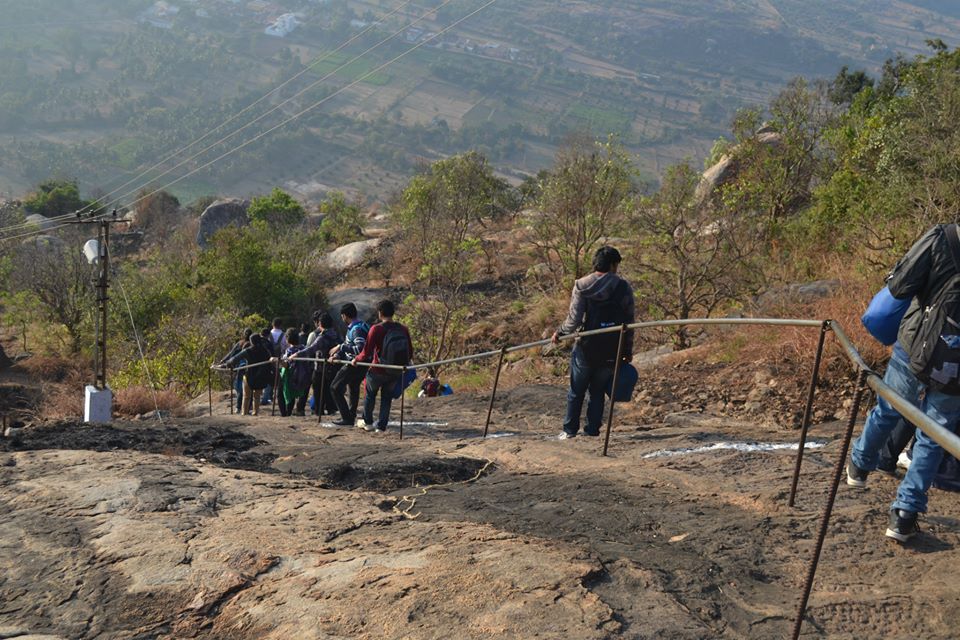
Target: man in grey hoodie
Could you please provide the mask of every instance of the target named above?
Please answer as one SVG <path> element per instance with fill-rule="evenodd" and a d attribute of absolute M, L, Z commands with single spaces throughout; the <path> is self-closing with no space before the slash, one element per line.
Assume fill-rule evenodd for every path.
<path fill-rule="evenodd" d="M 553 343 L 558 343 L 560 337 L 581 330 L 585 331 L 634 323 L 635 303 L 632 287 L 617 272 L 622 259 L 620 253 L 613 247 L 604 246 L 596 251 L 593 261 L 594 272 L 577 280 L 574 285 L 568 314 L 562 325 L 552 336 Z M 579 338 L 572 352 L 566 415 L 560 439 L 575 438 L 580 428 L 580 418 L 585 397 L 589 390 L 590 397 L 587 408 L 587 423 L 584 429 L 585 435 L 598 437 L 604 413 L 605 391 L 613 376 L 619 340 L 618 331 L 604 334 Z M 628 331 L 625 336 L 623 362 L 632 361 L 633 331 Z"/>

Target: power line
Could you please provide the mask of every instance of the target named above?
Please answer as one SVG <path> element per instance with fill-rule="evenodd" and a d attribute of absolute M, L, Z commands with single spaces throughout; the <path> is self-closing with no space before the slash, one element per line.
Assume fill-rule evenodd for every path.
<path fill-rule="evenodd" d="M 342 70 L 406 31 L 411 26 L 420 22 L 438 9 L 450 4 L 453 0 L 445 0 L 442 4 L 430 10 L 361 53 L 355 56 L 326 75 L 312 83 L 289 98 L 276 105 L 268 111 L 190 156 L 184 159 L 142 185 L 123 194 L 120 199 L 126 198 L 147 187 L 150 183 L 169 174 L 247 129 L 332 77 Z M 371 72 L 361 77 L 365 79 L 376 72 Z M 342 89 L 327 97 L 339 94 Z M 350 87 L 355 85 L 356 81 L 347 86 Z M 142 197 L 133 201 L 138 202 Z M 150 195 L 158 192 L 154 191 Z M 172 183 L 176 184 L 179 180 Z"/>
<path fill-rule="evenodd" d="M 341 44 L 337 48 L 318 57 L 302 70 L 265 94 L 246 107 L 189 144 L 175 151 L 139 174 L 90 203 L 79 211 L 83 212 L 141 179 L 167 162 L 198 144 L 218 130 L 226 126 L 265 100 L 270 96 L 301 77 L 319 64 L 335 54 L 340 52 L 373 29 L 381 22 L 389 19 L 407 7 L 414 0 L 407 0 L 384 16 Z M 154 180 L 167 174 L 165 173 L 152 179 Z M 148 180 L 143 186 L 150 184 Z M 128 193 L 120 197 L 127 197 Z"/>
<path fill-rule="evenodd" d="M 361 76 L 352 82 L 308 107 L 298 112 L 289 118 L 249 140 L 241 144 L 159 188 L 135 199 L 124 206 L 131 207 L 140 201 L 172 186 L 259 140 L 333 98 L 371 76 L 381 71 L 406 56 L 437 38 L 495 3 L 498 0 L 489 0 L 485 4 L 463 17 L 457 20 L 430 37 L 423 40 L 407 50 L 381 65 Z"/>

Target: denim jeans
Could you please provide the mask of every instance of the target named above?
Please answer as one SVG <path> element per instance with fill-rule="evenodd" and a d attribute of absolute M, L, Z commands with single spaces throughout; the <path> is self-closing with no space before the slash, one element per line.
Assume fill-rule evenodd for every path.
<path fill-rule="evenodd" d="M 612 378 L 614 370 L 613 366 L 590 367 L 584 357 L 578 344 L 572 351 L 570 369 L 570 386 L 567 396 L 567 407 L 563 430 L 572 436 L 580 430 L 580 418 L 585 397 L 588 391 L 590 396 L 587 407 L 587 415 L 584 433 L 588 435 L 599 435 L 604 413 L 605 391 Z"/>
<path fill-rule="evenodd" d="M 894 351 L 884 377 L 884 382 L 909 401 L 917 405 L 930 418 L 942 426 L 954 432 L 960 419 L 960 396 L 952 396 L 926 388 L 911 371 L 908 362 Z M 943 455 L 943 449 L 917 428 L 911 465 L 899 486 L 896 498 L 890 507 L 913 512 L 925 512 L 927 508 L 927 492 L 938 469 Z M 900 414 L 880 397 L 868 416 L 862 433 L 855 443 L 851 456 L 853 463 L 863 470 L 871 471 L 877 468 L 881 449 L 901 418 Z"/>
<path fill-rule="evenodd" d="M 360 394 L 360 385 L 366 373 L 366 368 L 357 366 L 343 365 L 334 375 L 331 385 L 332 396 L 343 421 L 352 422 L 356 417 Z M 348 404 L 345 395 L 349 388 L 350 399 Z"/>
<path fill-rule="evenodd" d="M 385 377 L 371 372 L 365 378 L 365 392 L 363 418 L 367 424 L 373 424 L 373 414 L 376 397 L 379 391 L 381 398 L 380 409 L 376 426 L 381 429 L 386 429 L 388 423 L 395 385 L 399 383 L 399 379 Z"/>

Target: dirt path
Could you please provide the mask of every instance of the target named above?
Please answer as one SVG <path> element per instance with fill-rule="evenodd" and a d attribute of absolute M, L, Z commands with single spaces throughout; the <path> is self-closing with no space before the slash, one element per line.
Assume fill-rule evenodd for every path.
<path fill-rule="evenodd" d="M 789 634 L 839 443 L 840 423 L 818 424 L 811 435 L 818 448 L 807 451 L 797 509 L 786 506 L 794 452 L 720 449 L 725 442 L 790 444 L 794 430 L 688 412 L 645 424 L 637 408 L 625 408 L 608 457 L 600 457 L 598 439 L 556 440 L 564 390 L 543 385 L 506 390 L 496 405 L 491 439 L 479 440 L 487 399 L 465 395 L 411 403 L 403 442 L 395 432 L 379 435 L 321 426 L 309 419 L 200 417 L 162 426 L 144 421 L 94 429 L 65 423 L 26 431 L 20 441 L 0 440 L 0 560 L 11 569 L 0 580 L 0 637 L 37 632 L 68 638 L 287 638 L 291 637 L 464 638 L 781 638 Z M 897 483 L 880 473 L 865 492 L 840 491 L 803 637 L 953 638 L 960 619 L 960 580 L 948 568 L 958 561 L 960 495 L 935 491 L 920 539 L 904 548 L 883 538 L 887 509 Z M 701 453 L 663 453 L 712 446 Z"/>

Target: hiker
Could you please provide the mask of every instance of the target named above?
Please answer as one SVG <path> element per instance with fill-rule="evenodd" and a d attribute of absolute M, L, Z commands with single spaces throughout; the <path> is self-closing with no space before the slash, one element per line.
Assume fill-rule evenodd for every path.
<path fill-rule="evenodd" d="M 890 293 L 897 300 L 912 300 L 899 326 L 897 340 L 883 379 L 888 386 L 912 403 L 920 407 L 929 418 L 952 432 L 956 432 L 960 411 L 960 337 L 951 318 L 960 318 L 960 239 L 956 225 L 935 225 L 923 235 L 894 267 L 885 280 Z M 927 511 L 927 492 L 941 462 L 944 450 L 922 431 L 916 428 L 912 461 L 890 507 L 889 524 L 884 535 L 900 542 L 906 542 L 916 534 L 918 514 Z M 880 451 L 902 417 L 885 399 L 879 398 L 867 418 L 862 432 L 855 442 L 846 467 L 846 483 L 853 488 L 865 488 L 869 472 L 877 469 Z"/>
<path fill-rule="evenodd" d="M 261 330 L 260 334 L 263 339 L 263 346 L 270 352 L 272 357 L 276 357 L 279 355 L 277 351 L 271 328 L 268 327 Z M 266 387 L 264 387 L 261 399 L 261 405 L 267 405 L 271 404 L 273 395 L 273 382 L 276 372 L 274 371 Z"/>
<path fill-rule="evenodd" d="M 331 385 L 333 398 L 340 413 L 340 419 L 332 423 L 341 426 L 351 426 L 355 423 L 359 404 L 360 386 L 366 374 L 364 367 L 352 366 L 343 366 L 336 372 Z M 354 303 L 345 303 L 340 310 L 340 316 L 347 329 L 345 338 L 343 343 L 332 348 L 329 353 L 329 359 L 349 361 L 354 358 L 364 350 L 370 328 L 368 324 L 358 319 L 358 312 Z M 348 388 L 350 396 L 349 404 L 344 396 Z"/>
<path fill-rule="evenodd" d="M 427 376 L 422 383 L 418 397 L 436 397 L 441 395 L 442 386 L 440 382 L 435 368 L 430 367 L 427 372 Z"/>
<path fill-rule="evenodd" d="M 273 367 L 268 364 L 272 356 L 270 350 L 265 346 L 263 336 L 254 333 L 250 337 L 250 346 L 236 354 L 224 363 L 227 366 L 234 367 L 239 362 L 244 362 L 248 365 L 259 363 L 265 364 L 245 369 L 240 373 L 243 380 L 242 391 L 242 415 L 251 415 L 251 404 L 252 406 L 252 415 L 258 415 L 260 406 L 260 393 L 273 377 Z"/>
<path fill-rule="evenodd" d="M 309 391 L 312 378 L 312 362 L 298 362 L 290 359 L 304 348 L 299 343 L 299 330 L 293 326 L 285 333 L 285 340 L 288 345 L 281 359 L 284 364 L 280 371 L 280 388 L 278 394 L 278 399 L 281 416 L 289 416 L 294 415 L 295 405 L 297 410 L 296 415 L 301 416 L 305 415 L 304 411 L 306 398 Z"/>
<path fill-rule="evenodd" d="M 382 300 L 377 306 L 379 323 L 370 328 L 364 350 L 353 359 L 354 366 L 358 361 L 399 366 L 407 366 L 413 359 L 413 348 L 409 332 L 406 327 L 393 321 L 395 306 L 391 300 Z M 358 421 L 357 426 L 367 431 L 381 432 L 387 429 L 390 409 L 396 384 L 403 384 L 402 371 L 374 366 L 368 370 L 365 379 L 365 389 L 364 408 L 362 421 Z M 379 392 L 381 402 L 377 422 L 373 419 L 374 405 Z"/>
<path fill-rule="evenodd" d="M 246 348 L 250 346 L 250 337 L 253 332 L 251 328 L 245 328 L 240 339 L 236 342 L 228 353 L 220 360 L 219 364 L 225 366 L 227 361 Z M 236 395 L 236 410 L 238 414 L 242 411 L 242 402 L 243 374 L 235 376 L 233 382 Z M 235 366 L 242 366 L 248 363 L 244 361 L 238 361 Z"/>
<path fill-rule="evenodd" d="M 300 326 L 298 338 L 298 345 L 305 346 L 309 344 L 308 340 L 311 333 L 310 327 L 308 323 L 304 322 Z"/>
<path fill-rule="evenodd" d="M 335 347 L 339 346 L 340 338 L 335 328 L 332 316 L 328 313 L 317 311 L 313 316 L 317 329 L 309 335 L 314 336 L 309 344 L 302 350 L 294 355 L 292 359 L 305 358 L 319 358 L 325 360 L 327 356 Z M 332 414 L 335 410 L 336 406 L 331 389 L 333 379 L 341 365 L 324 361 L 314 368 L 312 384 L 314 400 L 314 411 L 317 415 Z"/>
<path fill-rule="evenodd" d="M 614 247 L 604 246 L 597 250 L 593 259 L 593 272 L 577 280 L 573 288 L 568 316 L 551 338 L 556 345 L 560 337 L 579 331 L 585 331 L 634 323 L 634 293 L 629 283 L 617 274 L 622 257 Z M 584 435 L 598 437 L 604 413 L 605 391 L 613 376 L 620 334 L 614 331 L 609 333 L 579 338 L 573 349 L 570 368 L 570 387 L 568 391 L 566 415 L 559 439 L 564 440 L 576 437 L 580 428 L 580 418 L 585 396 L 590 392 Z M 632 361 L 633 330 L 625 334 L 622 358 L 624 362 Z"/>

